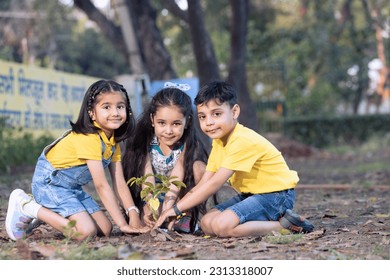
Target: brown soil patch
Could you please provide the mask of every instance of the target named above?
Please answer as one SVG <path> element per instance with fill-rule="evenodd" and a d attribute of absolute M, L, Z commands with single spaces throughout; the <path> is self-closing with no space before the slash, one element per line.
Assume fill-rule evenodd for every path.
<path fill-rule="evenodd" d="M 278 233 L 269 236 L 242 238 L 209 238 L 172 232 L 156 231 L 140 235 L 123 235 L 115 228 L 111 238 L 96 238 L 85 245 L 94 249 L 111 248 L 116 251 L 114 259 L 262 259 L 281 260 L 304 259 L 390 259 L 390 210 L 388 201 L 390 200 L 390 171 L 386 169 L 371 171 L 352 167 L 361 164 L 390 163 L 390 149 L 361 156 L 351 155 L 346 156 L 330 155 L 303 145 L 275 138 L 275 145 L 282 150 L 290 167 L 299 173 L 301 180 L 296 190 L 296 211 L 305 216 L 316 226 L 315 231 L 309 234 L 297 235 L 282 235 Z M 61 252 L 75 248 L 80 245 L 73 242 L 64 242 L 64 237 L 47 225 L 40 226 L 29 238 L 15 243 L 9 240 L 4 227 L 6 204 L 10 191 L 15 188 L 22 188 L 29 192 L 29 178 L 21 179 L 16 178 L 10 183 L 0 183 L 0 196 L 2 208 L 0 212 L 0 244 L 2 251 L 8 250 L 7 258 L 16 259 L 46 259 L 61 258 Z M 231 191 L 224 189 L 218 194 L 220 199 L 231 195 Z M 351 166 L 350 170 L 345 171 L 345 166 Z"/>

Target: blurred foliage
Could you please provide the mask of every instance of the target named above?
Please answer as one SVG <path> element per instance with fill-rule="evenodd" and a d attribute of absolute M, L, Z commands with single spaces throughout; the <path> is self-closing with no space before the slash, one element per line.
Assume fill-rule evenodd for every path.
<path fill-rule="evenodd" d="M 37 137 L 33 136 L 32 133 L 24 131 L 23 129 L 15 129 L 6 127 L 4 119 L 0 118 L 0 174 L 5 174 L 9 172 L 12 167 L 23 165 L 35 165 L 38 158 L 44 147 L 51 143 L 55 139 L 49 135 L 44 135 Z"/>
<path fill-rule="evenodd" d="M 284 120 L 284 129 L 285 135 L 293 139 L 321 148 L 343 144 L 355 145 L 363 143 L 372 137 L 389 136 L 390 119 L 390 115 L 366 115 L 364 116 L 350 116 L 328 117 L 312 117 L 290 118 Z"/>
<path fill-rule="evenodd" d="M 56 68 L 66 72 L 76 73 L 109 79 L 112 79 L 119 74 L 131 73 L 121 54 L 117 52 L 111 44 L 107 42 L 105 38 L 100 33 L 94 29 L 90 28 L 82 31 L 81 33 L 75 33 L 68 43 L 63 46 L 63 51 L 56 64 Z M 77 50 L 73 47 L 77 45 Z"/>
<path fill-rule="evenodd" d="M 249 12 L 247 50 L 247 73 L 248 85 L 254 101 L 265 102 L 279 100 L 285 102 L 289 116 L 333 116 L 341 114 L 353 114 L 367 91 L 369 81 L 367 63 L 378 56 L 373 19 L 368 16 L 364 3 L 368 4 L 369 11 L 378 7 L 385 18 L 390 12 L 384 1 L 353 1 L 347 2 L 339 0 L 321 1 L 264 1 L 252 0 Z M 172 55 L 172 60 L 179 75 L 184 76 L 195 67 L 194 57 L 191 50 L 190 33 L 185 23 L 163 9 L 163 4 L 154 3 L 161 12 L 158 23 Z M 222 76 L 226 77 L 230 55 L 230 21 L 231 13 L 229 1 L 202 1 L 207 29 L 212 37 Z M 352 67 L 358 69 L 354 75 L 347 73 Z M 389 48 L 389 40 L 384 37 L 386 48 Z M 377 18 L 378 22 L 384 22 L 383 18 Z M 342 106 L 348 110 L 337 110 Z M 308 5 L 303 8 L 303 2 Z"/>
<path fill-rule="evenodd" d="M 28 38 L 29 50 L 29 55 L 33 55 L 34 59 L 34 64 L 41 67 L 45 67 L 67 72 L 111 79 L 120 74 L 130 73 L 124 58 L 115 48 L 111 42 L 107 41 L 96 26 L 90 24 L 86 24 L 87 20 L 86 16 L 75 15 L 73 7 L 64 5 L 60 5 L 58 1 L 45 0 L 33 1 L 32 7 L 25 3 L 21 2 L 20 10 L 24 10 L 27 14 L 40 11 L 44 18 L 26 16 L 26 18 L 20 17 L 1 19 L 0 23 L 7 24 L 13 28 L 14 36 L 13 41 L 1 40 L 1 34 L 5 38 L 6 32 L 0 28 L 0 59 L 22 63 L 26 59 L 18 41 Z M 9 0 L 7 5 L 5 3 L 0 6 L 0 10 L 6 10 L 10 9 Z"/>
<path fill-rule="evenodd" d="M 384 0 L 366 1 L 345 1 L 339 0 L 319 1 L 279 0 L 271 1 L 251 0 L 248 21 L 247 50 L 247 82 L 254 102 L 283 101 L 286 107 L 289 117 L 310 116 L 334 116 L 342 114 L 355 114 L 358 106 L 367 92 L 369 84 L 367 66 L 369 61 L 378 57 L 375 33 L 375 24 L 379 24 L 385 29 L 386 17 L 390 16 L 390 9 Z M 99 29 L 71 6 L 59 5 L 60 1 L 40 0 L 35 2 L 33 10 L 43 12 L 46 16 L 40 20 L 12 19 L 17 23 L 19 34 L 31 27 L 38 36 L 31 39 L 32 51 L 36 53 L 36 64 L 64 71 L 108 78 L 124 73 L 130 73 L 125 60 L 101 34 Z M 171 56 L 174 67 L 179 76 L 183 77 L 195 72 L 196 65 L 191 42 L 191 36 L 187 23 L 164 8 L 164 1 L 150 0 L 157 13 L 157 23 Z M 213 42 L 222 77 L 226 77 L 230 59 L 230 42 L 231 8 L 229 1 L 206 1 L 202 0 L 205 24 Z M 23 61 L 23 56 L 17 45 L 0 44 L 0 58 L 19 62 Z M 10 0 L 1 2 L 0 9 L 5 10 L 10 8 Z M 383 36 L 386 53 L 390 47 L 390 38 Z M 376 19 L 372 14 L 375 9 L 381 12 Z M 351 74 L 350 68 L 356 70 Z"/>

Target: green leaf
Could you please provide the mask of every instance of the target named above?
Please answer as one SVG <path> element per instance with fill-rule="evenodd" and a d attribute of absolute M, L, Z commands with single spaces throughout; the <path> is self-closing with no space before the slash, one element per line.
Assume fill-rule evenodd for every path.
<path fill-rule="evenodd" d="M 143 185 L 143 188 L 140 194 L 141 198 L 146 202 L 152 207 L 158 207 L 151 209 L 155 218 L 158 216 L 158 208 L 160 204 L 158 197 L 161 194 L 167 193 L 170 189 L 170 185 L 173 184 L 179 188 L 186 187 L 186 186 L 182 181 L 178 180 L 173 180 L 179 178 L 176 176 L 172 176 L 168 177 L 164 175 L 160 174 L 155 174 L 149 173 L 140 177 L 134 177 L 130 178 L 127 182 L 131 186 L 134 184 L 139 185 Z M 157 183 L 147 182 L 146 179 L 150 177 L 153 176 L 158 179 L 162 183 Z"/>
<path fill-rule="evenodd" d="M 76 226 L 76 220 L 72 220 L 68 222 L 67 226 L 70 228 L 72 228 Z"/>
<path fill-rule="evenodd" d="M 128 185 L 132 186 L 134 183 L 135 182 L 136 182 L 138 178 L 134 177 L 130 178 L 127 182 L 127 186 Z"/>
<path fill-rule="evenodd" d="M 159 198 L 151 198 L 148 203 L 149 203 L 149 204 L 151 208 L 152 209 L 157 212 L 158 209 L 160 205 L 160 203 L 158 199 Z"/>
<path fill-rule="evenodd" d="M 186 188 L 187 186 L 181 181 L 175 180 L 177 181 L 172 181 L 170 182 L 176 186 L 176 187 L 181 188 L 181 187 Z"/>
<path fill-rule="evenodd" d="M 157 198 L 160 194 L 165 193 L 166 193 L 170 190 L 169 189 L 168 187 L 163 187 L 159 189 L 154 190 L 156 191 L 154 192 L 153 193 L 153 197 Z"/>
<path fill-rule="evenodd" d="M 151 189 L 155 188 L 154 187 L 154 185 L 150 182 L 144 182 L 143 185 L 145 185 Z"/>
<path fill-rule="evenodd" d="M 146 196 L 147 198 L 148 194 L 150 194 L 152 192 L 152 188 L 147 187 L 143 189 L 142 190 L 140 193 L 141 198 L 144 199 L 145 199 Z"/>

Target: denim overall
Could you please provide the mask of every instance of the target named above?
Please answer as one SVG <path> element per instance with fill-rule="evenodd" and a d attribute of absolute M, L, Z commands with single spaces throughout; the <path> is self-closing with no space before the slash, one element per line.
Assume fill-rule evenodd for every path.
<path fill-rule="evenodd" d="M 72 131 L 68 130 L 64 134 L 49 145 L 45 147 L 43 151 L 38 159 L 32 181 L 32 192 L 36 201 L 43 206 L 59 214 L 64 217 L 68 217 L 79 212 L 86 211 L 91 214 L 100 210 L 99 206 L 93 198 L 83 190 L 83 186 L 92 181 L 92 177 L 87 165 L 83 165 L 60 169 L 54 168 L 46 158 L 47 152 Z M 111 163 L 112 157 L 115 151 L 115 146 L 113 146 L 111 157 L 107 160 L 102 156 L 102 162 L 104 169 Z M 106 147 L 102 139 L 102 149 L 104 153 Z"/>

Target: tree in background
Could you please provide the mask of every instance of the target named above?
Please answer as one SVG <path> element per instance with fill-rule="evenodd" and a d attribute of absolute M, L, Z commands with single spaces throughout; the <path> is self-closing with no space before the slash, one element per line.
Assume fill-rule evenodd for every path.
<path fill-rule="evenodd" d="M 152 6 L 148 0 L 123 0 L 121 1 L 113 1 L 123 9 L 128 9 L 133 25 L 133 29 L 137 31 L 134 39 L 138 40 L 138 45 L 144 66 L 145 70 L 152 80 L 171 79 L 176 77 L 175 73 L 172 69 L 171 57 L 167 51 L 156 23 L 156 10 Z M 174 0 L 165 0 L 166 7 L 186 23 L 183 27 L 190 32 L 191 36 L 192 49 L 194 54 L 197 68 L 197 75 L 201 86 L 213 79 L 220 79 L 218 64 L 214 51 L 214 47 L 204 22 L 203 9 L 199 0 L 188 1 L 188 10 L 181 10 Z M 254 107 L 246 85 L 245 58 L 245 45 L 248 1 L 241 2 L 231 1 L 239 4 L 232 10 L 234 17 L 231 26 L 235 27 L 237 22 L 240 30 L 232 28 L 232 47 L 230 68 L 229 80 L 238 89 L 240 102 L 242 107 L 248 109 L 242 111 L 249 112 L 254 112 Z M 95 21 L 102 29 L 108 26 L 113 26 L 112 22 L 100 13 L 89 0 L 74 0 L 75 5 L 86 13 L 90 19 Z M 251 114 L 242 113 L 241 122 L 250 127 L 258 129 L 257 120 Z M 102 31 L 107 36 L 112 36 L 112 31 L 108 32 Z M 124 44 L 124 40 L 122 39 L 115 45 Z M 130 57 L 126 53 L 125 57 Z"/>
<path fill-rule="evenodd" d="M 111 43 L 104 38 L 99 30 L 94 27 L 85 28 L 81 20 L 79 21 L 74 18 L 71 7 L 64 6 L 55 1 L 48 0 L 32 1 L 21 1 L 9 0 L 2 3 L 0 7 L 2 13 L 0 19 L 0 59 L 41 66 L 69 72 L 106 78 L 110 78 L 121 73 L 129 71 L 127 65 L 121 56 Z"/>
<path fill-rule="evenodd" d="M 245 110 L 240 121 L 248 126 L 257 128 L 253 114 L 255 103 L 280 100 L 287 105 L 288 116 L 324 115 L 355 112 L 371 90 L 367 72 L 367 63 L 378 57 L 385 66 L 381 73 L 381 81 L 372 95 L 381 101 L 385 93 L 388 64 L 389 33 L 386 26 L 389 9 L 382 0 L 346 0 L 312 1 L 303 0 L 279 1 L 250 0 L 234 1 L 187 1 L 187 9 L 180 8 L 175 0 L 116 0 L 111 2 L 112 7 L 128 11 L 135 32 L 136 42 L 143 67 L 153 80 L 170 79 L 178 76 L 195 75 L 199 77 L 201 85 L 211 79 L 228 79 L 239 89 L 240 104 Z M 122 29 L 116 13 L 112 9 L 104 13 L 95 7 L 90 0 L 81 1 L 75 0 L 74 5 L 94 22 L 95 26 L 85 28 L 86 21 L 78 14 L 77 18 L 69 17 L 75 13 L 73 7 L 61 5 L 57 1 L 5 0 L 0 3 L 0 57 L 7 60 L 31 62 L 38 65 L 82 74 L 115 76 L 119 73 L 130 73 L 134 71 Z M 22 16 L 7 16 L 8 11 L 13 13 L 23 11 Z M 388 34 L 385 38 L 379 34 Z"/>

